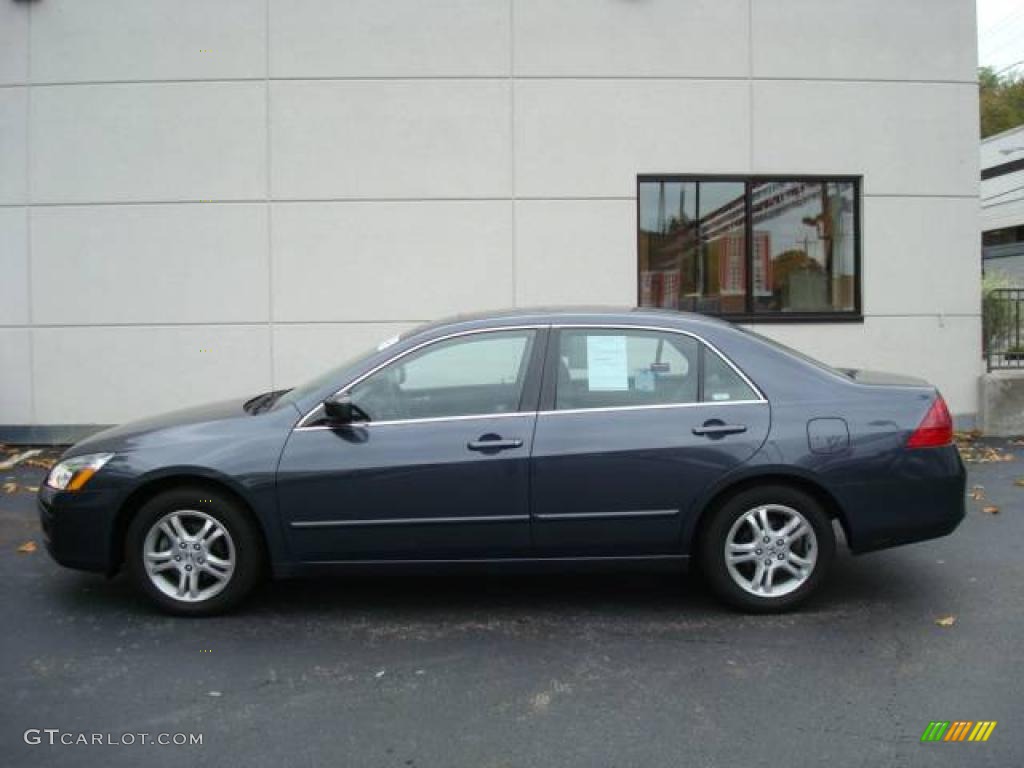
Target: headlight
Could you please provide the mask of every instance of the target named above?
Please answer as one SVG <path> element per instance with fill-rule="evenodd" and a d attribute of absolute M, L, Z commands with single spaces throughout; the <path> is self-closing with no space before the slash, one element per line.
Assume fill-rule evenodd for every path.
<path fill-rule="evenodd" d="M 45 482 L 48 487 L 58 490 L 76 491 L 82 488 L 100 468 L 104 466 L 114 455 L 113 453 L 101 453 L 77 456 L 60 462 L 49 472 Z"/>

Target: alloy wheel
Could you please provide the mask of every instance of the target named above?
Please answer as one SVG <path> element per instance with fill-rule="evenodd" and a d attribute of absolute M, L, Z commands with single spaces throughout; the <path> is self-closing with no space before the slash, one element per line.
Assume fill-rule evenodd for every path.
<path fill-rule="evenodd" d="M 143 544 L 143 557 L 146 573 L 154 586 L 167 596 L 179 601 L 196 603 L 208 600 L 223 591 L 230 582 L 236 566 L 235 545 L 227 528 L 213 516 L 199 510 L 175 510 L 164 515 L 150 527 Z"/>
<path fill-rule="evenodd" d="M 810 522 L 796 509 L 780 504 L 764 504 L 753 508 L 738 517 L 726 536 L 724 553 L 727 570 L 733 581 L 747 593 L 763 598 L 777 598 L 795 591 L 811 576 L 817 563 L 818 549 L 817 537 Z"/>

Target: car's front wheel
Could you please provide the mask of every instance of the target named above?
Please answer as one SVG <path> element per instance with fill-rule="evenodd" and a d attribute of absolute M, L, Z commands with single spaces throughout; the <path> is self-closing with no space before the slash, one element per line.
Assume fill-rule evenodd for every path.
<path fill-rule="evenodd" d="M 815 498 L 795 488 L 780 485 L 749 488 L 732 496 L 719 507 L 703 530 L 699 553 L 704 573 L 712 589 L 727 602 L 745 611 L 770 613 L 788 610 L 808 597 L 822 581 L 835 553 L 835 539 L 830 519 Z"/>
<path fill-rule="evenodd" d="M 144 504 L 130 524 L 126 539 L 126 567 L 136 586 L 163 610 L 180 615 L 200 616 L 220 613 L 234 606 L 249 592 L 257 580 L 262 564 L 262 549 L 256 532 L 244 511 L 231 499 L 213 490 L 183 487 L 160 493 Z"/>

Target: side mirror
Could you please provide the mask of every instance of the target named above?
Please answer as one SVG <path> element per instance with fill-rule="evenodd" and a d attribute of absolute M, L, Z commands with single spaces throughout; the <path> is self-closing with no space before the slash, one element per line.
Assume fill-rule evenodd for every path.
<path fill-rule="evenodd" d="M 330 422 L 338 424 L 346 424 L 351 423 L 354 419 L 354 410 L 350 393 L 344 392 L 334 395 L 323 402 L 325 415 Z"/>

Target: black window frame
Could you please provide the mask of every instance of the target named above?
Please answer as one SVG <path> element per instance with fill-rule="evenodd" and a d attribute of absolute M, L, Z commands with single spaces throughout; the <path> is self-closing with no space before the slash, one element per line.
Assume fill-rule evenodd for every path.
<path fill-rule="evenodd" d="M 641 307 L 640 254 L 641 226 L 640 189 L 642 184 L 663 182 L 676 183 L 700 183 L 731 182 L 744 184 L 744 203 L 745 207 L 744 242 L 746 268 L 746 312 L 706 314 L 734 322 L 779 323 L 863 323 L 861 225 L 862 219 L 862 175 L 813 175 L 803 174 L 773 175 L 744 174 L 658 173 L 660 174 L 637 174 L 636 201 L 636 304 Z M 854 198 L 853 245 L 854 253 L 853 309 L 839 311 L 795 312 L 755 310 L 753 291 L 754 244 L 752 212 L 753 186 L 760 183 L 783 183 L 787 182 L 836 183 L 852 183 Z"/>

